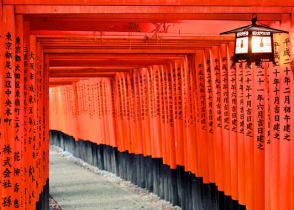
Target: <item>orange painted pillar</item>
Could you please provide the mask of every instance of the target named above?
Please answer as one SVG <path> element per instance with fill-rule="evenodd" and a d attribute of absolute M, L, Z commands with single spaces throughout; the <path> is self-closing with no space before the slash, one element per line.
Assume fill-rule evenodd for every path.
<path fill-rule="evenodd" d="M 215 138 L 215 172 L 215 181 L 218 187 L 218 190 L 223 191 L 224 189 L 224 185 L 223 181 L 224 177 L 222 172 L 223 170 L 223 154 L 222 147 L 223 143 L 222 128 L 223 127 L 222 122 L 222 105 L 223 103 L 221 99 L 222 98 L 221 93 L 221 83 L 220 60 L 220 51 L 219 47 L 215 46 L 211 48 L 211 77 L 213 92 L 212 90 L 215 110 L 214 120 L 215 132 L 214 138 Z"/>
<path fill-rule="evenodd" d="M 288 34 L 280 34 L 278 40 L 280 44 L 279 51 L 280 58 L 279 62 L 280 80 L 280 132 L 280 173 L 279 180 L 280 178 L 279 187 L 280 198 L 279 205 L 279 209 L 283 210 L 286 209 L 290 209 L 290 171 L 291 144 L 290 142 L 293 138 L 293 130 L 291 133 L 291 121 L 293 117 L 289 109 L 291 106 L 291 92 L 291 85 L 293 82 L 293 75 L 289 65 L 290 59 L 290 40 Z M 289 30 L 291 22 L 290 15 L 283 15 L 282 17 L 281 28 Z"/>
<path fill-rule="evenodd" d="M 167 129 L 168 137 L 168 147 L 169 153 L 170 165 L 171 169 L 176 169 L 177 164 L 176 159 L 176 154 L 175 137 L 176 139 L 175 132 L 175 123 L 174 108 L 173 110 L 174 105 L 173 90 L 174 90 L 173 81 L 173 69 L 171 64 L 166 67 L 167 84 L 166 85 L 167 90 L 168 106 L 167 112 L 168 112 L 167 116 L 168 120 L 168 131 Z"/>
<path fill-rule="evenodd" d="M 229 121 L 230 119 L 229 114 L 230 116 L 229 107 L 230 107 L 229 98 L 228 76 L 229 72 L 229 64 L 227 52 L 227 45 L 223 44 L 222 44 L 220 48 L 221 60 L 220 64 L 221 68 L 221 93 L 222 109 L 223 141 L 223 163 L 224 169 L 223 167 L 224 181 L 224 191 L 226 195 L 231 195 L 231 169 L 230 158 L 231 160 L 230 153 L 230 125 Z"/>
<path fill-rule="evenodd" d="M 246 131 L 245 122 L 245 111 L 246 113 L 245 105 L 244 82 L 243 72 L 244 68 L 243 67 L 244 63 L 237 63 L 236 66 L 236 80 L 237 112 L 237 130 L 238 152 L 238 200 L 240 204 L 245 205 L 246 203 L 246 190 L 245 192 L 246 185 L 246 181 L 247 177 L 246 176 L 245 163 L 246 159 L 245 152 L 245 129 Z"/>
<path fill-rule="evenodd" d="M 25 141 L 24 132 L 25 134 L 24 125 L 24 82 L 24 44 L 23 35 L 24 37 L 23 30 L 23 17 L 19 15 L 15 19 L 16 23 L 15 48 L 15 109 L 15 134 L 16 138 L 15 147 L 15 158 L 14 156 L 16 174 L 14 174 L 15 186 L 19 186 L 15 193 L 18 194 L 18 200 L 19 206 L 25 207 L 25 189 L 26 183 L 23 178 L 25 169 L 25 158 L 24 160 L 25 154 Z"/>
<path fill-rule="evenodd" d="M 201 166 L 200 173 L 202 177 L 203 175 L 203 182 L 205 183 L 209 183 L 209 163 L 208 148 L 209 150 L 208 144 L 207 131 L 208 133 L 207 122 L 207 115 L 206 110 L 207 106 L 206 97 L 207 97 L 206 92 L 205 74 L 204 57 L 204 51 L 198 51 L 200 52 L 196 54 L 196 59 L 197 79 L 197 83 L 199 87 L 198 92 L 199 94 L 198 98 L 199 104 L 198 109 L 200 112 L 200 126 L 198 125 L 200 129 L 199 134 L 199 146 L 200 152 L 199 150 L 200 168 Z"/>
<path fill-rule="evenodd" d="M 253 91 L 253 118 L 254 126 L 253 130 L 254 142 L 254 164 L 253 162 L 254 170 L 253 194 L 254 198 L 254 209 L 264 209 L 265 201 L 264 192 L 265 185 L 265 181 L 264 179 L 265 175 L 264 160 L 265 152 L 264 154 L 265 147 L 264 143 L 265 139 L 265 90 L 265 75 L 264 66 L 256 66 L 253 63 L 251 66 L 253 74 L 253 83 L 252 87 Z"/>
<path fill-rule="evenodd" d="M 19 161 L 15 161 L 14 158 L 15 152 L 20 152 L 19 150 L 15 150 L 21 142 L 16 140 L 15 115 L 15 77 L 14 73 L 15 69 L 15 24 L 14 7 L 5 5 L 2 10 L 3 12 L 1 22 L 1 59 L 1 71 L 0 76 L 2 85 L 1 86 L 1 103 L 0 107 L 1 115 L 1 131 L 1 154 L 0 158 L 1 166 L 1 202 L 2 209 L 11 209 L 20 208 L 21 199 L 20 192 L 14 192 L 14 188 L 16 184 L 20 185 L 22 183 L 16 182 L 15 178 L 14 169 L 19 167 Z M 17 205 L 13 205 L 15 201 Z"/>
<path fill-rule="evenodd" d="M 214 141 L 214 136 L 215 132 L 214 121 L 214 111 L 212 87 L 211 76 L 211 61 L 210 50 L 209 48 L 205 48 L 204 55 L 204 72 L 205 90 L 206 108 L 205 106 L 206 112 L 206 124 L 207 128 L 206 139 L 208 160 L 208 164 L 209 180 L 210 184 L 215 182 L 215 162 Z"/>
<path fill-rule="evenodd" d="M 237 101 L 236 74 L 236 65 L 232 65 L 232 58 L 234 54 L 234 43 L 229 43 L 228 48 L 229 67 L 228 78 L 229 100 L 230 107 L 229 111 L 230 115 L 230 150 L 231 156 L 230 160 L 231 164 L 231 195 L 233 200 L 238 200 L 238 151 L 237 130 Z"/>

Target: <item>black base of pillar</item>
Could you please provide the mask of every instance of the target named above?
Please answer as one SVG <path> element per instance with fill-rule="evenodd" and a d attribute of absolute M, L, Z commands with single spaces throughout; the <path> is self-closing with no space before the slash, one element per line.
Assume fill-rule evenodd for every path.
<path fill-rule="evenodd" d="M 168 165 L 164 165 L 161 158 L 153 158 L 150 156 L 137 155 L 126 152 L 119 152 L 117 149 L 107 145 L 98 145 L 89 141 L 82 141 L 84 140 L 75 141 L 73 137 L 68 136 L 62 132 L 52 130 L 50 133 L 50 144 L 58 146 L 67 151 L 80 158 L 86 162 L 99 168 L 99 169 L 106 170 L 115 174 L 123 179 L 127 180 L 138 186 L 156 194 L 162 199 L 170 202 L 171 204 L 181 206 L 183 210 L 246 210 L 246 207 L 238 204 L 238 201 L 232 200 L 230 196 L 226 196 L 223 192 L 218 191 L 215 184 L 204 184 L 202 177 L 197 177 L 193 174 L 185 171 L 183 166 L 178 166 L 177 169 L 170 169 Z"/>
<path fill-rule="evenodd" d="M 43 189 L 40 195 L 39 196 L 39 200 L 36 204 L 36 210 L 50 210 L 49 205 L 49 179 L 47 179 L 46 184 L 43 188 Z"/>

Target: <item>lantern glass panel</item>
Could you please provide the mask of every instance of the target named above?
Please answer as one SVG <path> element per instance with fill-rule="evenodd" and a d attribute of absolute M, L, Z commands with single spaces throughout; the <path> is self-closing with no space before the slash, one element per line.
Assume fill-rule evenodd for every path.
<path fill-rule="evenodd" d="M 235 53 L 237 54 L 248 53 L 248 37 L 239 37 L 241 38 L 236 38 L 236 46 Z"/>
<path fill-rule="evenodd" d="M 252 36 L 251 43 L 252 54 L 253 53 L 271 53 L 272 51 L 271 37 L 267 36 L 268 37 L 260 36 Z"/>

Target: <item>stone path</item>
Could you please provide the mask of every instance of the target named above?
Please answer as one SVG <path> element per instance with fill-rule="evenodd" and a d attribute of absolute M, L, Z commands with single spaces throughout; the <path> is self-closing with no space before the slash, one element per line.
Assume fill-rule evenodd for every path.
<path fill-rule="evenodd" d="M 50 152 L 50 194 L 59 205 L 61 206 L 62 210 L 107 210 L 122 209 L 129 210 L 148 210 L 169 209 L 171 208 L 158 208 L 150 202 L 145 200 L 141 196 L 107 180 L 107 177 L 97 174 L 75 163 L 74 159 L 67 158 L 59 151 L 51 147 Z"/>

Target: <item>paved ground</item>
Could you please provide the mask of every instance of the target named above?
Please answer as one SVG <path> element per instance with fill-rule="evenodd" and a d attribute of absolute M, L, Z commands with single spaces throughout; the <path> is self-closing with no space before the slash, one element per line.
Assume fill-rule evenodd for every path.
<path fill-rule="evenodd" d="M 142 199 L 139 195 L 111 182 L 107 180 L 107 177 L 102 176 L 84 168 L 76 164 L 74 160 L 64 157 L 61 152 L 51 148 L 50 151 L 50 194 L 54 199 L 61 206 L 62 210 L 112 210 L 116 209 L 135 210 L 154 210 L 159 209 L 150 202 Z"/>

